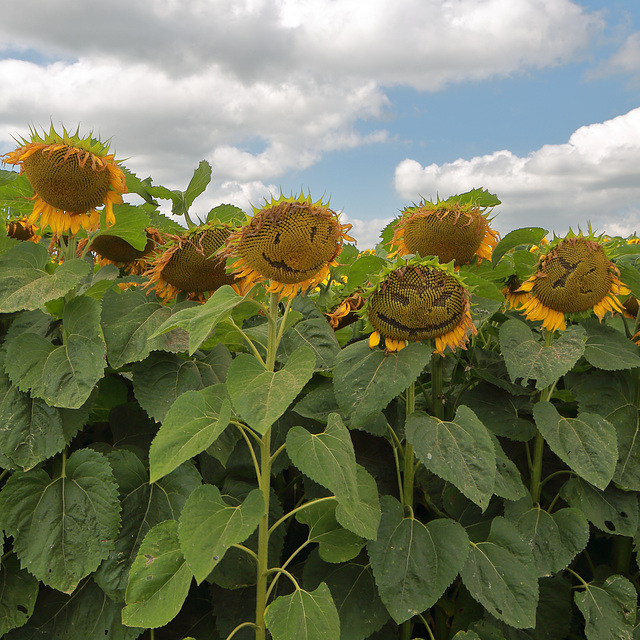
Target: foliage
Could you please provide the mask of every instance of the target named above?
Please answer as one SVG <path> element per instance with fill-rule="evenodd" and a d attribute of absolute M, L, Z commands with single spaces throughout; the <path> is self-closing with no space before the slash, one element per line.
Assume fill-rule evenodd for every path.
<path fill-rule="evenodd" d="M 609 315 L 600 323 L 588 313 L 569 320 L 567 330 L 551 334 L 504 303 L 504 286 L 532 274 L 546 230 L 533 227 L 511 231 L 495 248 L 492 260 L 464 265 L 457 276 L 471 288 L 475 333 L 466 347 L 437 356 L 430 341 L 413 342 L 395 353 L 368 346 L 364 319 L 353 313 L 343 327 L 332 328 L 327 319 L 339 304 L 362 291 L 389 266 L 384 244 L 364 255 L 347 245 L 327 281 L 303 297 L 280 299 L 257 285 L 248 293 L 224 285 L 200 304 L 181 298 L 165 303 L 143 287 L 146 278 L 100 262 L 80 241 L 86 235 L 29 242 L 8 238 L 5 223 L 0 245 L 0 523 L 4 544 L 0 570 L 0 633 L 8 640 L 43 638 L 73 640 L 153 638 L 315 640 L 378 640 L 382 639 L 493 640 L 630 639 L 638 637 L 638 562 L 635 552 L 640 514 L 640 354 L 633 340 L 635 319 Z M 171 190 L 126 173 L 130 191 L 145 202 L 114 206 L 116 222 L 108 231 L 141 249 L 149 224 L 172 235 L 177 226 L 159 213 L 156 198 L 170 200 L 172 212 L 192 226 L 189 211 L 210 180 L 211 167 L 203 160 L 185 191 Z M 29 212 L 24 200 L 31 192 L 25 177 L 0 171 L 0 210 L 6 223 Z M 637 244 L 608 240 L 632 286 L 638 281 Z M 233 226 L 244 223 L 244 213 L 224 204 L 203 217 Z M 455 201 L 487 207 L 500 202 L 485 190 L 475 188 Z"/>

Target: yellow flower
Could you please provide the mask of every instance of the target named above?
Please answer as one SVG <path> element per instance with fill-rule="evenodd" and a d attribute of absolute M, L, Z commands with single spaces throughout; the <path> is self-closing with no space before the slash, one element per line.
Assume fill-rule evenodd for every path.
<path fill-rule="evenodd" d="M 69 135 L 63 127 L 63 135 L 59 135 L 52 125 L 50 131 L 42 137 L 32 130 L 30 140 L 22 139 L 22 145 L 15 150 L 1 156 L 6 164 L 20 165 L 20 172 L 25 173 L 34 191 L 34 208 L 28 219 L 29 224 L 39 223 L 40 228 L 50 227 L 55 236 L 59 236 L 68 231 L 75 235 L 81 227 L 89 231 L 98 229 L 101 214 L 96 208 L 105 205 L 107 224 L 114 223 L 113 205 L 123 202 L 121 195 L 127 191 L 125 175 L 116 162 L 113 155 L 108 153 L 108 146 L 89 137 L 82 139 L 77 134 Z"/>
<path fill-rule="evenodd" d="M 357 315 L 354 313 L 363 306 L 364 301 L 360 293 L 354 293 L 341 302 L 335 310 L 326 314 L 330 326 L 334 329 L 339 329 L 357 320 Z"/>
<path fill-rule="evenodd" d="M 448 200 L 436 202 L 424 201 L 419 205 L 405 208 L 395 225 L 394 235 L 391 241 L 392 255 L 400 255 L 415 254 L 423 257 L 437 256 L 441 264 L 454 260 L 456 267 L 470 262 L 477 254 L 479 261 L 491 258 L 492 251 L 499 240 L 499 234 L 491 228 L 483 208 Z"/>
<path fill-rule="evenodd" d="M 262 209 L 254 209 L 254 214 L 243 227 L 233 232 L 227 240 L 222 256 L 234 259 L 231 268 L 237 277 L 246 279 L 248 284 L 269 280 L 268 292 L 280 292 L 281 297 L 293 296 L 323 282 L 329 274 L 329 267 L 336 264 L 335 259 L 341 251 L 344 240 L 354 240 L 346 234 L 352 225 L 342 225 L 337 214 L 321 201 L 313 202 L 310 196 L 301 195 L 288 197 L 281 195 L 279 199 L 266 203 Z"/>
<path fill-rule="evenodd" d="M 541 257 L 537 272 L 523 283 L 517 291 L 528 293 L 530 297 L 521 304 L 521 311 L 531 321 L 542 320 L 544 328 L 550 331 L 566 329 L 565 313 L 580 313 L 592 309 L 601 321 L 607 311 L 614 312 L 624 312 L 623 306 L 616 296 L 631 293 L 619 280 L 619 270 L 608 259 L 601 244 L 594 240 L 580 236 L 563 238 Z"/>
<path fill-rule="evenodd" d="M 29 223 L 26 217 L 24 217 L 18 220 L 7 221 L 7 236 L 22 241 L 31 241 L 37 243 L 40 241 L 41 237 L 37 232 L 35 226 Z"/>
<path fill-rule="evenodd" d="M 234 278 L 226 273 L 225 266 L 214 254 L 221 248 L 231 232 L 228 227 L 209 224 L 186 232 L 181 235 L 169 235 L 169 240 L 161 252 L 155 254 L 149 261 L 149 268 L 144 275 L 149 277 L 149 287 L 155 284 L 156 294 L 167 301 L 172 299 L 182 291 L 187 293 L 190 299 L 204 300 L 204 293 L 213 291 L 226 284 L 234 285 Z"/>
<path fill-rule="evenodd" d="M 456 276 L 446 270 L 435 265 L 408 263 L 394 269 L 376 285 L 366 303 L 365 312 L 374 331 L 369 340 L 369 346 L 374 348 L 384 336 L 387 351 L 397 351 L 404 347 L 408 341 L 435 340 L 435 352 L 443 355 L 447 346 L 453 350 L 457 347 L 466 348 L 469 331 L 476 333 L 470 314 L 470 299 L 468 291 Z"/>

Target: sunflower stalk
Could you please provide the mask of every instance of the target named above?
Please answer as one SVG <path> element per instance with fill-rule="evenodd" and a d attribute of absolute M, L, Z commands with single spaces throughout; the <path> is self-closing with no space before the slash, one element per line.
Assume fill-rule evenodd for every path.
<path fill-rule="evenodd" d="M 264 500 L 264 513 L 259 524 L 256 593 L 256 640 L 266 640 L 266 627 L 264 617 L 267 601 L 268 562 L 269 524 L 269 512 L 270 484 L 272 460 L 271 455 L 271 427 L 263 435 L 260 447 L 261 452 L 260 485 Z M 275 367 L 276 352 L 278 344 L 277 326 L 279 299 L 278 293 L 270 293 L 268 316 L 268 332 L 267 353 L 265 366 L 266 370 L 272 372 Z"/>

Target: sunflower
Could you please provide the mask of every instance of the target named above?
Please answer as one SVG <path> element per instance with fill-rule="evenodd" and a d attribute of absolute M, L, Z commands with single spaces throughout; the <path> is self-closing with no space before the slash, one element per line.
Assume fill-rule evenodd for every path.
<path fill-rule="evenodd" d="M 346 298 L 332 311 L 325 314 L 330 325 L 335 330 L 342 328 L 356 321 L 358 317 L 356 313 L 364 304 L 364 299 L 360 293 L 354 293 Z"/>
<path fill-rule="evenodd" d="M 6 226 L 7 236 L 22 241 L 31 241 L 37 243 L 40 241 L 41 237 L 38 233 L 36 227 L 28 222 L 27 217 L 20 218 L 22 219 L 8 221 Z"/>
<path fill-rule="evenodd" d="M 445 348 L 465 347 L 469 332 L 476 333 L 470 314 L 470 297 L 467 289 L 453 272 L 433 262 L 409 262 L 394 268 L 374 286 L 363 310 L 374 330 L 369 339 L 369 347 L 374 348 L 384 336 L 387 351 L 397 351 L 403 348 L 408 341 L 435 339 L 435 352 L 444 355 Z"/>
<path fill-rule="evenodd" d="M 592 310 L 601 321 L 606 312 L 623 312 L 624 308 L 616 296 L 631 293 L 619 279 L 619 270 L 609 261 L 601 244 L 595 240 L 581 236 L 568 236 L 555 244 L 551 244 L 548 252 L 541 256 L 536 273 L 524 282 L 517 291 L 528 293 L 529 297 L 522 303 L 520 311 L 531 321 L 542 320 L 544 328 L 550 331 L 566 329 L 565 313 L 580 313 Z"/>
<path fill-rule="evenodd" d="M 211 292 L 226 284 L 234 285 L 234 278 L 226 273 L 224 263 L 213 255 L 221 248 L 232 231 L 226 226 L 209 223 L 190 230 L 181 235 L 168 234 L 168 240 L 162 251 L 155 254 L 149 261 L 149 268 L 143 275 L 149 277 L 149 287 L 155 284 L 156 294 L 168 301 L 172 299 L 181 291 L 187 292 L 190 299 L 203 300 L 205 292 Z"/>
<path fill-rule="evenodd" d="M 6 164 L 20 165 L 20 172 L 25 173 L 34 191 L 34 208 L 27 221 L 32 225 L 38 222 L 41 229 L 48 225 L 57 237 L 68 231 L 75 235 L 81 227 L 89 231 L 98 229 L 101 214 L 95 208 L 105 205 L 107 225 L 114 223 L 113 205 L 122 202 L 121 194 L 127 191 L 125 175 L 116 162 L 113 155 L 108 153 L 108 145 L 94 139 L 90 135 L 86 138 L 79 137 L 78 132 L 70 136 L 63 127 L 63 135 L 58 134 L 52 125 L 50 131 L 42 136 L 32 130 L 30 140 L 22 139 L 20 148 L 1 156 Z"/>
<path fill-rule="evenodd" d="M 245 278 L 248 284 L 266 280 L 270 281 L 267 292 L 278 292 L 283 297 L 293 296 L 323 282 L 329 273 L 329 267 L 336 264 L 335 260 L 342 248 L 343 240 L 354 240 L 346 234 L 352 226 L 340 224 L 339 216 L 320 200 L 316 202 L 301 192 L 299 196 L 284 196 L 266 203 L 262 209 L 254 208 L 254 214 L 243 227 L 231 233 L 221 256 L 233 259 L 230 267 L 237 277 Z"/>
<path fill-rule="evenodd" d="M 443 201 L 432 202 L 426 200 L 415 206 L 405 208 L 393 226 L 394 234 L 391 243 L 392 255 L 400 255 L 415 254 L 423 257 L 436 256 L 443 265 L 453 260 L 456 267 L 470 262 L 477 255 L 479 261 L 491 258 L 492 251 L 499 240 L 499 234 L 489 226 L 487 209 L 468 201 L 462 203 L 456 196 Z"/>
<path fill-rule="evenodd" d="M 119 267 L 123 267 L 129 274 L 141 274 L 149 267 L 145 258 L 158 246 L 164 244 L 164 239 L 156 229 L 146 228 L 147 241 L 145 247 L 141 250 L 136 249 L 124 239 L 115 235 L 105 234 L 98 235 L 91 243 L 89 250 L 98 256 L 97 262 L 101 265 L 113 264 Z M 79 242 L 79 251 L 81 251 L 86 240 Z"/>

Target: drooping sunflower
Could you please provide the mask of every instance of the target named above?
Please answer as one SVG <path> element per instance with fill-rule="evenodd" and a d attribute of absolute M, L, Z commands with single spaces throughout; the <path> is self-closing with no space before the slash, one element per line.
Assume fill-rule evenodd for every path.
<path fill-rule="evenodd" d="M 89 250 L 98 256 L 97 260 L 99 265 L 113 264 L 119 267 L 123 267 L 129 274 L 141 274 L 149 267 L 145 258 L 157 247 L 163 244 L 165 240 L 156 229 L 146 228 L 147 243 L 141 251 L 135 248 L 121 237 L 108 234 L 101 234 L 94 238 L 90 245 Z M 79 250 L 83 249 L 84 239 L 79 245 Z"/>
<path fill-rule="evenodd" d="M 616 296 L 630 294 L 629 290 L 619 279 L 620 273 L 614 264 L 608 259 L 603 247 L 597 240 L 580 236 L 570 235 L 549 245 L 549 249 L 540 259 L 536 273 L 525 281 L 517 291 L 530 294 L 528 299 L 522 303 L 520 311 L 531 321 L 542 320 L 544 328 L 550 331 L 566 329 L 565 314 L 580 313 L 592 310 L 601 321 L 606 312 L 624 312 L 623 306 Z"/>
<path fill-rule="evenodd" d="M 321 201 L 313 202 L 310 195 L 287 196 L 281 195 L 277 200 L 273 199 L 260 209 L 254 208 L 254 214 L 243 227 L 231 233 L 222 256 L 233 260 L 230 266 L 237 277 L 246 279 L 247 285 L 266 280 L 271 281 L 266 290 L 286 297 L 293 296 L 323 282 L 341 250 L 344 240 L 354 240 L 347 234 L 352 225 L 341 225 L 338 214 Z"/>
<path fill-rule="evenodd" d="M 354 322 L 358 319 L 357 311 L 364 305 L 364 300 L 361 293 L 356 292 L 341 301 L 339 305 L 332 311 L 325 314 L 330 325 L 335 331 Z"/>
<path fill-rule="evenodd" d="M 468 339 L 468 332 L 476 333 L 470 314 L 470 296 L 468 290 L 455 273 L 434 261 L 412 261 L 392 269 L 374 286 L 366 302 L 363 312 L 374 330 L 369 339 L 369 346 L 374 349 L 383 337 L 387 351 L 397 351 L 405 347 L 407 342 L 431 339 L 435 341 L 435 352 L 443 355 L 447 345 L 453 350 L 458 346 L 464 348 Z"/>
<path fill-rule="evenodd" d="M 190 299 L 204 300 L 205 293 L 214 291 L 223 285 L 234 285 L 234 278 L 226 272 L 224 263 L 216 254 L 224 244 L 231 232 L 230 228 L 224 225 L 209 223 L 187 231 L 183 235 L 167 234 L 167 241 L 161 250 L 150 258 L 149 267 L 143 275 L 149 277 L 149 287 L 155 285 L 156 294 L 167 301 L 173 299 L 180 292 L 186 292 Z"/>
<path fill-rule="evenodd" d="M 26 217 L 20 218 L 22 219 L 8 221 L 6 226 L 7 236 L 18 240 L 25 241 L 39 242 L 41 237 L 38 233 L 37 227 L 29 223 Z"/>
<path fill-rule="evenodd" d="M 420 204 L 405 208 L 394 225 L 394 233 L 391 243 L 392 255 L 400 255 L 415 254 L 423 257 L 437 256 L 442 265 L 453 260 L 456 267 L 469 263 L 477 255 L 479 260 L 491 258 L 492 251 L 499 240 L 499 234 L 491 228 L 488 217 L 489 209 L 478 205 L 472 200 L 455 196 L 444 201 L 432 202 L 424 199 Z"/>
<path fill-rule="evenodd" d="M 81 138 L 77 132 L 71 136 L 63 127 L 63 135 L 58 134 L 52 125 L 50 131 L 42 136 L 32 129 L 30 140 L 22 138 L 17 149 L 2 156 L 4 164 L 20 165 L 20 172 L 26 175 L 34 191 L 34 208 L 28 219 L 29 224 L 38 224 L 42 230 L 48 225 L 56 237 L 68 231 L 75 235 L 81 227 L 89 231 L 99 227 L 100 213 L 97 208 L 105 205 L 107 224 L 114 223 L 113 205 L 122 202 L 122 194 L 127 191 L 125 174 L 109 151 L 109 146 L 91 137 Z"/>

